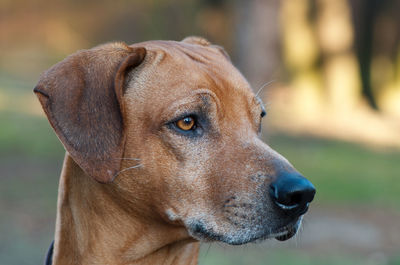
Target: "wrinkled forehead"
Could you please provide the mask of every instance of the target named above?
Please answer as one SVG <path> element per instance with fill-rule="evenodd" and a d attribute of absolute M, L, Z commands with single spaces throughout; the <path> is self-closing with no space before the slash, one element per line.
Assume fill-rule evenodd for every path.
<path fill-rule="evenodd" d="M 237 97 L 244 97 L 251 101 L 254 97 L 253 93 L 247 81 L 225 56 L 221 51 L 212 46 L 202 46 L 202 45 L 170 41 L 153 41 L 137 44 L 143 46 L 147 49 L 149 58 L 146 67 L 153 77 L 152 80 L 161 87 L 168 86 L 167 93 L 171 94 L 189 92 L 194 89 L 208 89 L 213 91 L 219 98 L 223 96 L 225 98 L 230 95 Z"/>

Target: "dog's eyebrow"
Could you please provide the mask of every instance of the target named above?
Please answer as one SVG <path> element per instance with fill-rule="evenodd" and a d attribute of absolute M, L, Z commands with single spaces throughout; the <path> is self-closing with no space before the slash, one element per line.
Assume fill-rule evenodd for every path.
<path fill-rule="evenodd" d="M 183 114 L 191 112 L 187 110 L 191 109 L 199 108 L 210 106 L 210 102 L 214 103 L 216 107 L 216 114 L 219 119 L 222 118 L 223 113 L 221 110 L 221 103 L 219 99 L 215 93 L 205 88 L 200 88 L 193 91 L 189 94 L 171 103 L 168 108 L 166 108 L 162 115 L 161 119 L 165 124 L 171 120 L 171 117 L 177 117 Z"/>
<path fill-rule="evenodd" d="M 204 89 L 205 88 L 201 89 L 197 89 L 194 94 L 195 95 L 205 96 L 210 98 L 213 99 L 214 103 L 216 104 L 217 110 L 217 116 L 218 114 L 219 118 L 222 118 L 223 114 L 220 100 L 216 94 L 210 90 L 208 89 Z"/>

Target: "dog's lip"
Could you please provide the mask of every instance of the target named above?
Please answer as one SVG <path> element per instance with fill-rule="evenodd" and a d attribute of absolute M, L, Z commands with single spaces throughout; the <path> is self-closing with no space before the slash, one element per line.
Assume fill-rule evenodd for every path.
<path fill-rule="evenodd" d="M 286 231 L 282 232 L 282 234 L 277 236 L 275 236 L 275 240 L 276 239 L 279 241 L 285 241 L 293 237 L 297 232 L 297 228 L 293 227 L 291 228 L 290 228 Z"/>
<path fill-rule="evenodd" d="M 233 245 L 240 245 L 251 242 L 260 242 L 265 240 L 274 238 L 280 241 L 285 241 L 291 238 L 296 234 L 298 230 L 301 225 L 303 215 L 296 220 L 269 233 L 247 238 L 243 240 L 229 240 L 229 235 L 228 237 L 222 234 L 215 233 L 211 230 L 207 229 L 203 222 L 195 222 L 191 224 L 189 230 L 193 237 L 199 240 L 212 241 L 221 241 Z"/>
<path fill-rule="evenodd" d="M 302 218 L 299 218 L 294 224 L 290 225 L 284 227 L 281 232 L 276 233 L 270 236 L 273 237 L 279 241 L 285 241 L 293 237 L 297 232 L 301 224 Z"/>

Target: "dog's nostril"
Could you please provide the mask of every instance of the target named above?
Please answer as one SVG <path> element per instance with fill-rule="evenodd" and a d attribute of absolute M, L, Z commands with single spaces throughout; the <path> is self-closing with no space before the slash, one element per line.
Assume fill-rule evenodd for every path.
<path fill-rule="evenodd" d="M 288 204 L 291 205 L 301 204 L 302 200 L 302 196 L 303 197 L 301 192 L 296 192 L 292 194 L 291 194 L 288 199 Z"/>
<path fill-rule="evenodd" d="M 277 206 L 285 210 L 300 209 L 306 209 L 309 203 L 313 200 L 315 193 L 315 189 L 311 182 L 306 179 L 300 175 L 296 173 L 288 173 L 282 174 L 277 178 L 277 180 L 270 184 L 270 188 L 269 190 L 270 196 Z"/>

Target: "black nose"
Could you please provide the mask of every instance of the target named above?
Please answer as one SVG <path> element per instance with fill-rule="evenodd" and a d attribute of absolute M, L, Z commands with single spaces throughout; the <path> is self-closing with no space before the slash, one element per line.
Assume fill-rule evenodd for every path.
<path fill-rule="evenodd" d="M 316 191 L 312 183 L 298 173 L 294 172 L 292 173 L 288 173 L 280 174 L 276 180 L 270 184 L 270 196 L 277 206 L 286 211 L 296 212 L 296 214 L 303 214 L 307 211 L 309 204 L 313 199 Z"/>

